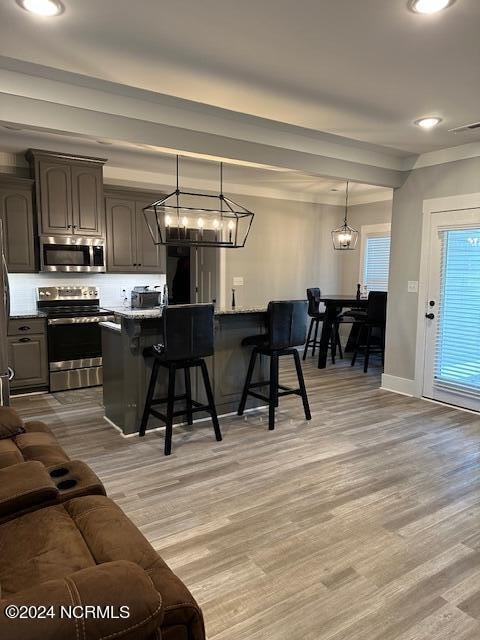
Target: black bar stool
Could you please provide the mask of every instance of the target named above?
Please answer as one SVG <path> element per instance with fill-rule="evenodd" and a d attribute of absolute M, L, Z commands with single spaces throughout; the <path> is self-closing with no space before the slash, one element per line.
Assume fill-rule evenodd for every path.
<path fill-rule="evenodd" d="M 316 349 L 320 344 L 318 338 L 319 324 L 325 320 L 325 313 L 319 311 L 321 292 L 320 288 L 309 288 L 306 290 L 308 303 L 308 314 L 311 319 L 306 342 L 303 354 L 303 360 L 306 360 L 309 348 L 312 347 L 312 355 L 314 358 Z M 333 326 L 332 337 L 330 343 L 332 364 L 335 364 L 336 350 L 338 345 L 340 359 L 343 359 L 343 355 L 339 332 L 339 323 L 336 322 Z M 314 329 L 314 338 L 311 337 Z"/>
<path fill-rule="evenodd" d="M 243 415 L 248 395 L 265 401 L 269 407 L 269 430 L 273 430 L 275 426 L 275 409 L 279 403 L 279 397 L 290 395 L 299 395 L 302 399 L 305 416 L 306 420 L 311 420 L 311 415 L 298 351 L 295 347 L 303 345 L 306 337 L 306 315 L 307 305 L 306 301 L 280 301 L 268 303 L 268 334 L 248 337 L 241 342 L 243 346 L 254 345 L 238 411 L 238 415 Z M 293 355 L 299 384 L 299 388 L 293 389 L 279 384 L 279 357 L 285 355 Z M 270 381 L 251 383 L 257 356 L 260 354 L 270 356 Z M 269 386 L 269 395 L 265 396 L 253 390 L 265 386 Z"/>
<path fill-rule="evenodd" d="M 364 353 L 364 372 L 367 373 L 371 353 L 380 353 L 382 357 L 382 364 L 384 360 L 386 319 L 387 299 L 387 293 L 373 291 L 369 293 L 367 310 L 366 315 L 360 326 L 356 340 L 351 366 L 355 366 L 357 355 L 361 349 Z M 362 334 L 365 335 L 365 344 L 361 345 Z"/>
<path fill-rule="evenodd" d="M 165 455 L 170 455 L 171 451 L 173 421 L 174 417 L 186 415 L 189 425 L 193 424 L 193 414 L 204 411 L 211 415 L 217 442 L 222 440 L 214 399 L 207 368 L 204 358 L 214 354 L 213 322 L 214 308 L 212 304 L 168 306 L 164 309 L 162 318 L 163 328 L 163 344 L 153 346 L 145 349 L 144 356 L 154 358 L 152 371 L 139 432 L 139 436 L 144 436 L 150 414 L 165 422 L 166 427 L 165 444 Z M 201 369 L 208 403 L 204 405 L 192 399 L 190 369 L 198 367 Z M 168 369 L 168 393 L 166 398 L 153 399 L 160 366 Z M 175 395 L 175 384 L 177 370 L 184 370 L 185 382 L 185 394 Z M 155 405 L 167 403 L 167 413 L 163 414 L 151 407 Z M 175 402 L 184 400 L 187 408 L 174 411 Z"/>

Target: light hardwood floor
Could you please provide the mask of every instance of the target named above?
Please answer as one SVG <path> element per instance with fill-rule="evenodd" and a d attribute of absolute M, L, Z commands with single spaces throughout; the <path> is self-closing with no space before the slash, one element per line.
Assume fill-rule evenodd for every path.
<path fill-rule="evenodd" d="M 299 398 L 282 399 L 275 432 L 268 432 L 265 412 L 221 419 L 224 441 L 216 444 L 209 422 L 174 431 L 173 456 L 163 457 L 163 433 L 150 433 L 144 440 L 123 438 L 102 420 L 101 397 L 94 391 L 17 399 L 13 402 L 25 417 L 34 416 L 47 420 L 71 456 L 87 461 L 103 480 L 110 496 L 116 500 L 193 592 L 204 610 L 209 640 L 479 640 L 480 634 L 480 419 L 475 415 L 379 390 L 379 371 L 364 375 L 360 367 L 352 369 L 345 363 L 319 372 L 310 358 L 304 367 L 313 417 L 310 423 L 304 421 Z M 283 382 L 291 379 L 291 369 L 283 371 Z"/>

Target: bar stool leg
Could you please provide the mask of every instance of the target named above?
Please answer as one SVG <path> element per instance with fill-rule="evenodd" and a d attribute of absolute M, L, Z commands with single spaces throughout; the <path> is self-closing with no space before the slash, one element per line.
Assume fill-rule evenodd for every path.
<path fill-rule="evenodd" d="M 305 385 L 303 373 L 299 356 L 298 351 L 295 349 L 293 354 L 294 356 L 295 363 L 297 375 L 298 380 L 302 399 L 304 410 L 306 420 L 311 420 L 311 414 L 309 406 L 308 398 Z"/>
<path fill-rule="evenodd" d="M 336 340 L 338 347 L 339 351 L 339 355 L 340 359 L 343 359 L 343 353 L 340 336 L 339 328 L 339 324 L 336 324 L 335 327 Z"/>
<path fill-rule="evenodd" d="M 190 367 L 186 366 L 184 370 L 185 386 L 186 399 L 187 419 L 188 425 L 193 425 L 192 400 L 191 382 Z"/>
<path fill-rule="evenodd" d="M 311 318 L 306 342 L 303 354 L 303 360 L 305 360 L 307 356 L 309 345 L 310 347 L 310 342 L 311 336 L 314 320 L 315 319 Z"/>
<path fill-rule="evenodd" d="M 358 332 L 355 341 L 354 350 L 351 363 L 351 366 L 354 366 L 356 362 L 357 357 L 362 333 L 363 325 L 359 325 Z"/>
<path fill-rule="evenodd" d="M 365 352 L 364 361 L 364 373 L 368 372 L 369 359 L 370 355 L 370 348 L 372 332 L 372 327 L 368 327 Z"/>
<path fill-rule="evenodd" d="M 269 430 L 274 430 L 275 426 L 275 409 L 278 405 L 278 381 L 279 359 L 278 355 L 272 353 L 270 363 L 270 371 L 269 394 Z"/>
<path fill-rule="evenodd" d="M 210 413 L 211 415 L 213 425 L 216 438 L 217 441 L 221 441 L 222 437 L 218 420 L 215 404 L 214 398 L 210 382 L 208 371 L 206 364 L 203 359 L 201 362 L 201 369 Z"/>
<path fill-rule="evenodd" d="M 315 319 L 316 326 L 315 329 L 313 344 L 312 355 L 313 358 L 315 355 L 316 348 L 317 346 L 317 342 L 319 327 L 320 322 L 319 319 Z"/>
<path fill-rule="evenodd" d="M 257 351 L 255 347 L 252 352 L 249 364 L 246 378 L 244 386 L 242 393 L 241 399 L 237 413 L 239 416 L 243 415 L 245 409 L 249 387 L 250 386 L 254 370 L 257 356 Z"/>
<path fill-rule="evenodd" d="M 164 453 L 167 456 L 171 454 L 173 423 L 173 417 L 175 397 L 175 389 L 176 367 L 172 365 L 169 368 L 168 392 L 167 407 L 166 422 L 165 445 Z"/>
<path fill-rule="evenodd" d="M 159 364 L 156 358 L 153 363 L 151 375 L 146 397 L 142 418 L 139 430 L 139 436 L 141 437 L 145 436 L 146 429 L 148 421 L 150 415 L 150 411 L 156 384 L 158 375 Z"/>

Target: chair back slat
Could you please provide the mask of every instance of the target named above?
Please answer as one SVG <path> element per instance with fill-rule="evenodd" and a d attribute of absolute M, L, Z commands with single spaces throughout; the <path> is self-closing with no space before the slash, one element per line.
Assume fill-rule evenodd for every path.
<path fill-rule="evenodd" d="M 308 305 L 308 315 L 313 317 L 319 313 L 320 301 L 321 296 L 321 292 L 320 288 L 308 288 L 306 291 L 307 295 Z"/>
<path fill-rule="evenodd" d="M 303 345 L 306 339 L 307 323 L 307 300 L 293 300 L 291 301 L 269 301 L 268 310 L 269 334 L 270 348 L 275 349 L 283 349 Z"/>
<path fill-rule="evenodd" d="M 379 326 L 384 326 L 386 322 L 387 296 L 387 292 L 371 291 L 368 296 L 368 303 L 366 320 L 369 323 L 375 324 Z"/>
<path fill-rule="evenodd" d="M 168 305 L 163 312 L 163 327 L 165 356 L 165 360 L 186 360 L 207 357 L 214 353 L 214 333 L 213 328 L 214 308 L 213 304 Z"/>

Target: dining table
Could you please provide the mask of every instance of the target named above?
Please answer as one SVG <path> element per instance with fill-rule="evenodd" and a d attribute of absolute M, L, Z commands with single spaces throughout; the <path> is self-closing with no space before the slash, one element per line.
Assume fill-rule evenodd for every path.
<path fill-rule="evenodd" d="M 355 295 L 345 295 L 337 294 L 335 295 L 322 295 L 319 301 L 325 305 L 325 317 L 322 326 L 320 341 L 318 361 L 318 368 L 322 369 L 326 368 L 329 347 L 332 336 L 334 323 L 338 321 L 338 317 L 344 309 L 366 310 L 368 305 L 368 298 L 359 298 Z M 352 350 L 353 347 L 352 342 L 355 337 L 353 329 L 360 327 L 359 323 L 354 323 L 350 337 L 345 350 Z"/>

